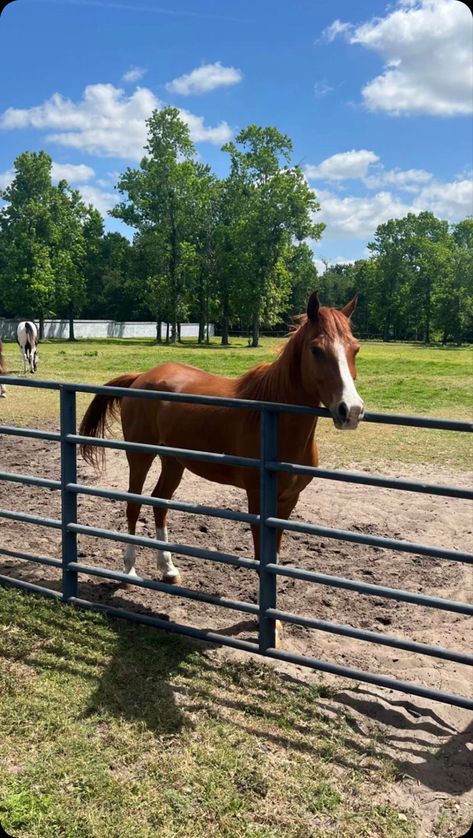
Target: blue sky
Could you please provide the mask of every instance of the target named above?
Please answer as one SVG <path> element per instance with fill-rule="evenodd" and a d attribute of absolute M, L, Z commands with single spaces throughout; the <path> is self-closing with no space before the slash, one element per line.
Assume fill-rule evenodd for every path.
<path fill-rule="evenodd" d="M 24 150 L 46 149 L 53 158 L 55 177 L 64 176 L 104 213 L 115 202 L 114 187 L 118 173 L 140 161 L 145 134 L 145 120 L 153 108 L 168 104 L 179 107 L 189 124 L 200 157 L 222 176 L 227 172 L 227 157 L 219 147 L 247 124 L 274 125 L 293 139 L 294 161 L 301 164 L 322 205 L 318 218 L 328 224 L 322 240 L 313 247 L 318 260 L 339 261 L 361 258 L 378 222 L 426 209 L 454 222 L 472 213 L 472 16 L 460 0 L 398 0 L 388 5 L 380 0 L 226 0 L 61 0 L 17 0 L 4 10 L 0 24 L 0 189 L 10 181 L 13 159 Z M 107 219 L 107 229 L 124 229 L 116 220 Z"/>

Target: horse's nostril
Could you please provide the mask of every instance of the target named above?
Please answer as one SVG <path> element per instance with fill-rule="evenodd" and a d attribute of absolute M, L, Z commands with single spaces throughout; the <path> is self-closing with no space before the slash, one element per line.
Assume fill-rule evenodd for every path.
<path fill-rule="evenodd" d="M 348 408 L 345 402 L 341 402 L 338 407 L 338 411 L 339 417 L 342 422 L 344 422 L 347 420 L 348 412 Z"/>

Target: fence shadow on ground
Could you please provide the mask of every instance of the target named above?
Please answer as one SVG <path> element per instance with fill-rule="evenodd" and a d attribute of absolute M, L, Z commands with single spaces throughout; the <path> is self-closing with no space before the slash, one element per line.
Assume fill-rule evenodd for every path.
<path fill-rule="evenodd" d="M 190 720 L 201 709 L 219 719 L 224 719 L 248 734 L 292 752 L 305 752 L 324 758 L 330 717 L 339 716 L 346 723 L 330 761 L 339 767 L 352 771 L 362 766 L 367 775 L 381 769 L 379 760 L 389 759 L 398 776 L 406 776 L 434 791 L 459 796 L 473 788 L 473 778 L 468 768 L 471 758 L 468 746 L 473 728 L 473 722 L 464 731 L 457 730 L 443 718 L 441 703 L 435 709 L 402 697 L 396 698 L 357 686 L 321 689 L 319 701 L 317 691 L 320 681 L 295 676 L 284 671 L 273 674 L 275 665 L 251 655 L 223 658 L 211 653 L 219 646 L 111 617 L 109 624 L 115 635 L 112 652 L 98 677 L 93 676 L 97 683 L 83 712 L 84 718 L 104 712 L 145 726 L 155 735 L 172 735 L 193 724 Z M 125 585 L 109 582 L 93 583 L 83 580 L 80 596 L 119 608 L 126 608 L 148 616 L 169 617 L 128 600 Z M 51 668 L 73 674 L 76 668 L 92 662 L 100 640 L 84 626 L 83 644 L 65 659 L 51 647 L 48 661 L 39 660 L 33 665 L 38 669 Z M 256 631 L 255 619 L 237 619 L 221 633 L 230 636 Z M 279 709 L 273 703 L 274 693 L 287 697 L 288 717 L 282 726 Z M 65 606 L 54 615 L 66 637 L 72 630 L 68 623 L 68 610 Z M 46 571 L 43 578 L 37 571 L 31 581 L 58 590 L 59 581 L 53 581 Z M 12 567 L 0 564 L 0 573 L 12 574 Z M 38 629 L 47 638 L 48 629 L 47 624 Z M 320 731 L 320 744 L 314 735 L 314 731 Z M 308 683 L 316 689 L 306 694 Z"/>

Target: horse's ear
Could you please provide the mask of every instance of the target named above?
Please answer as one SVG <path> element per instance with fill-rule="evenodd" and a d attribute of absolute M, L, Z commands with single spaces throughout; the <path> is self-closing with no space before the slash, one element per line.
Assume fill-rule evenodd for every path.
<path fill-rule="evenodd" d="M 352 300 L 347 303 L 341 311 L 347 318 L 351 317 L 356 308 L 359 296 L 357 292 Z"/>
<path fill-rule="evenodd" d="M 314 291 L 311 295 L 308 302 L 307 309 L 307 316 L 310 321 L 315 323 L 317 321 L 318 313 L 320 305 L 318 295 L 319 291 Z"/>

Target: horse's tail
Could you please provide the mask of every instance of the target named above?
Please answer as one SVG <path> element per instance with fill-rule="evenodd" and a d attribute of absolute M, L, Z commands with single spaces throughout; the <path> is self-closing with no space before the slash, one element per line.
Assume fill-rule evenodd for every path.
<path fill-rule="evenodd" d="M 32 323 L 26 320 L 25 325 L 25 330 L 26 334 L 27 342 L 31 348 L 33 348 L 35 344 L 35 336 Z"/>
<path fill-rule="evenodd" d="M 112 396 L 97 394 L 89 405 L 82 419 L 79 430 L 79 435 L 102 438 L 110 427 L 110 419 L 117 419 L 120 413 L 119 406 L 122 396 Z M 103 465 L 105 450 L 94 445 L 85 443 L 80 446 L 80 453 L 86 461 L 98 469 Z M 105 386 L 129 388 L 141 373 L 132 372 L 123 374 L 107 382 Z"/>

